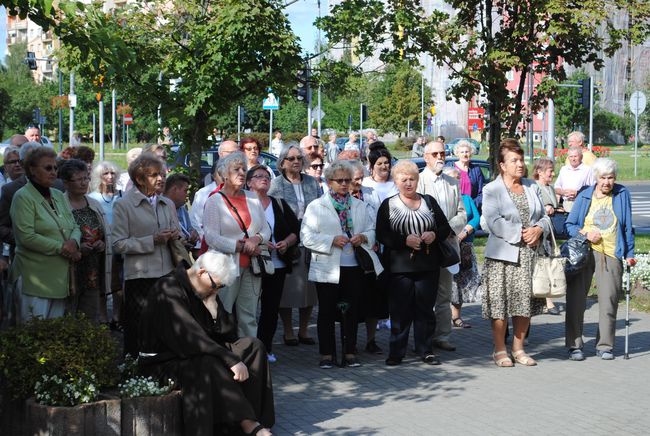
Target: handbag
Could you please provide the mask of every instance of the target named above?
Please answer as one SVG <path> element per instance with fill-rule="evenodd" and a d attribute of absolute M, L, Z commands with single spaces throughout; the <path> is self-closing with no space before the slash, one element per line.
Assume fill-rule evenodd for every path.
<path fill-rule="evenodd" d="M 363 247 L 359 246 L 353 246 L 353 252 L 358 265 L 362 270 L 364 274 L 374 274 L 375 270 L 373 261 L 370 255 Z M 348 238 L 352 237 L 351 233 L 348 230 L 347 234 Z"/>
<path fill-rule="evenodd" d="M 251 266 L 250 264 L 251 271 L 255 276 L 271 275 L 275 273 L 275 268 L 273 264 L 268 246 L 261 242 L 258 246 L 260 250 L 260 254 L 251 256 Z M 247 239 L 250 239 L 244 223 L 236 208 L 222 191 L 217 192 L 221 195 L 235 213 L 240 223 L 240 226 Z"/>
<path fill-rule="evenodd" d="M 301 253 L 298 241 L 293 245 L 288 247 L 284 254 L 280 254 L 278 251 L 278 257 L 283 261 L 288 264 L 296 264 L 300 258 Z M 282 204 L 282 199 L 276 199 L 277 203 L 282 214 L 284 215 L 284 208 Z"/>
<path fill-rule="evenodd" d="M 532 293 L 534 298 L 556 298 L 566 295 L 567 284 L 564 270 L 566 258 L 562 257 L 558 248 L 554 234 L 550 231 L 553 244 L 551 256 L 539 256 L 539 249 L 536 251 L 533 263 L 533 269 L 531 273 L 532 287 Z"/>
<path fill-rule="evenodd" d="M 440 262 L 440 266 L 444 268 L 460 263 L 460 248 L 458 240 L 453 230 L 447 239 L 439 241 L 438 244 L 440 251 L 441 255 Z"/>
<path fill-rule="evenodd" d="M 187 267 L 192 266 L 193 262 L 183 242 L 180 238 L 168 240 L 168 246 L 170 250 L 172 261 L 175 267 L 179 266 L 182 263 L 186 263 Z"/>
<path fill-rule="evenodd" d="M 565 228 L 565 223 L 568 217 L 568 213 L 564 212 L 556 212 L 550 216 L 551 222 L 553 229 L 554 234 L 557 239 L 568 240 L 569 236 Z"/>
<path fill-rule="evenodd" d="M 591 251 L 591 246 L 585 235 L 580 233 L 566 241 L 561 245 L 560 250 L 561 255 L 567 259 L 565 267 L 565 274 L 570 276 L 576 274 L 581 271 L 586 264 L 589 255 Z"/>

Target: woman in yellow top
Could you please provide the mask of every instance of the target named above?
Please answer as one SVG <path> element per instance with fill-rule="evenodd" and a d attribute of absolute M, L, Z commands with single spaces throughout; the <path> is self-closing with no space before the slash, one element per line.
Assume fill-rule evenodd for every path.
<path fill-rule="evenodd" d="M 596 160 L 592 168 L 597 185 L 586 188 L 578 194 L 565 226 L 569 235 L 573 237 L 579 233 L 585 235 L 591 246 L 592 250 L 583 269 L 576 274 L 567 278 L 566 323 L 566 345 L 569 349 L 569 359 L 579 361 L 584 360 L 583 348 L 584 344 L 582 335 L 586 297 L 594 275 L 598 286 L 599 319 L 596 348 L 597 356 L 604 360 L 614 360 L 613 351 L 618 297 L 621 293 L 623 268 L 621 260 L 633 265 L 634 251 L 634 237 L 632 231 L 631 199 L 629 192 L 625 187 L 616 183 L 617 167 L 616 162 L 610 159 L 602 158 Z"/>

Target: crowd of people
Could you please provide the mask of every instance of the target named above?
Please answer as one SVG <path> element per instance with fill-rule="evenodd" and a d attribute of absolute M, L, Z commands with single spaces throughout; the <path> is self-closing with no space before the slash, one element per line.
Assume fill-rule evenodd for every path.
<path fill-rule="evenodd" d="M 222 142 L 210 182 L 196 193 L 188 211 L 189 178 L 181 174 L 168 174 L 165 145 L 153 144 L 129 151 L 127 173 L 109 161 L 95 162 L 91 148 L 74 147 L 59 154 L 19 134 L 5 152 L 0 205 L 0 234 L 4 247 L 0 268 L 8 271 L 3 294 L 3 324 L 19 324 L 33 317 L 51 318 L 77 312 L 124 334 L 124 353 L 140 357 L 142 367 L 154 376 L 177 379 L 183 390 L 184 414 L 193 434 L 209 434 L 219 423 L 237 423 L 246 434 L 267 435 L 275 420 L 269 364 L 278 360 L 272 348 L 279 318 L 282 322 L 282 342 L 287 346 L 319 346 L 319 368 L 362 366 L 357 340 L 359 323 L 366 323 L 365 352 L 383 354 L 375 339 L 379 320 L 389 320 L 390 336 L 385 364 L 400 365 L 408 352 L 411 324 L 414 331 L 414 351 L 425 365 L 441 364 L 435 348 L 454 352 L 453 328 L 473 328 L 462 316 L 462 304 L 481 301 L 483 318 L 490 320 L 494 344 L 493 361 L 498 367 L 531 366 L 538 364 L 524 349 L 532 315 L 560 313 L 553 301 L 533 298 L 531 276 L 535 257 L 548 248 L 548 236 L 559 229 L 572 237 L 583 234 L 592 246 L 585 268 L 568 279 L 566 310 L 566 342 L 569 360 L 584 360 L 583 323 L 585 300 L 594 276 L 598 283 L 600 314 L 597 354 L 602 360 L 613 360 L 614 328 L 624 260 L 631 262 L 634 256 L 630 193 L 616 181 L 617 167 L 613 159 L 597 159 L 588 166 L 583 161 L 584 137 L 577 131 L 569 136 L 569 158 L 553 185 L 555 162 L 539 158 L 529 180 L 522 147 L 513 139 L 503 139 L 498 150 L 498 175 L 490 182 L 470 157 L 476 152 L 468 141 L 459 141 L 453 149 L 458 161 L 448 162 L 443 138 L 418 141 L 418 151 L 427 164 L 421 172 L 412 160 L 396 160 L 372 130 L 363 142 L 353 135 L 341 151 L 311 135 L 296 143 L 284 143 L 279 131 L 270 147 L 278 154 L 277 175 L 260 161 L 261 144 L 253 138 Z M 479 228 L 489 233 L 481 269 L 472 243 Z M 310 336 L 309 327 L 314 307 L 318 306 L 316 337 Z M 341 322 L 341 355 L 337 354 L 335 322 Z M 512 345 L 507 351 L 508 319 L 512 319 Z M 297 332 L 294 328 L 293 309 L 298 309 Z"/>

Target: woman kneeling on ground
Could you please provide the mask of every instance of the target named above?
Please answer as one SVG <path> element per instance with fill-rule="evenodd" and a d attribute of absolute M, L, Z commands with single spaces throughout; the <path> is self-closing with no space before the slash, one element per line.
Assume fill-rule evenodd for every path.
<path fill-rule="evenodd" d="M 218 296 L 219 289 L 231 284 L 236 279 L 236 266 L 229 256 L 208 250 L 188 269 L 181 265 L 171 274 L 160 279 L 150 293 L 140 319 L 139 361 L 143 371 L 164 380 L 173 379 L 183 391 L 183 418 L 186 435 L 213 435 L 216 429 L 230 425 L 239 425 L 245 434 L 260 436 L 272 435 L 269 429 L 274 423 L 274 402 L 269 368 L 264 347 L 258 339 L 252 337 L 238 338 L 235 316 L 226 312 Z"/>

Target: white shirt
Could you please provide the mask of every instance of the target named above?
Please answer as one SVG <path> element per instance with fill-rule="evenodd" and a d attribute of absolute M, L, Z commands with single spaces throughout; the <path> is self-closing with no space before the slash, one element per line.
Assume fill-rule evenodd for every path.
<path fill-rule="evenodd" d="M 193 227 L 202 238 L 204 234 L 203 227 L 203 217 L 204 207 L 210 193 L 218 187 L 215 181 L 197 191 L 194 198 L 190 212 L 190 221 Z"/>
<path fill-rule="evenodd" d="M 558 177 L 554 186 L 557 189 L 579 191 L 582 187 L 594 185 L 596 181 L 593 175 L 591 167 L 590 167 L 582 163 L 577 167 L 575 168 L 571 166 L 563 166 L 560 170 Z"/>
<path fill-rule="evenodd" d="M 271 242 L 276 243 L 274 235 L 274 231 L 275 219 L 273 209 L 272 200 L 265 209 L 265 214 L 267 222 L 271 230 Z M 278 255 L 277 250 L 274 249 L 270 251 L 272 261 L 275 268 L 285 268 L 287 264 L 280 259 Z"/>
<path fill-rule="evenodd" d="M 278 157 L 280 153 L 284 147 L 284 143 L 283 143 L 282 139 L 273 139 L 271 142 L 270 149 L 270 153 Z"/>
<path fill-rule="evenodd" d="M 398 194 L 398 190 L 392 180 L 388 180 L 387 182 L 376 182 L 371 176 L 367 176 L 362 182 L 362 186 L 366 186 L 374 189 L 376 191 L 381 203 L 388 197 Z"/>

